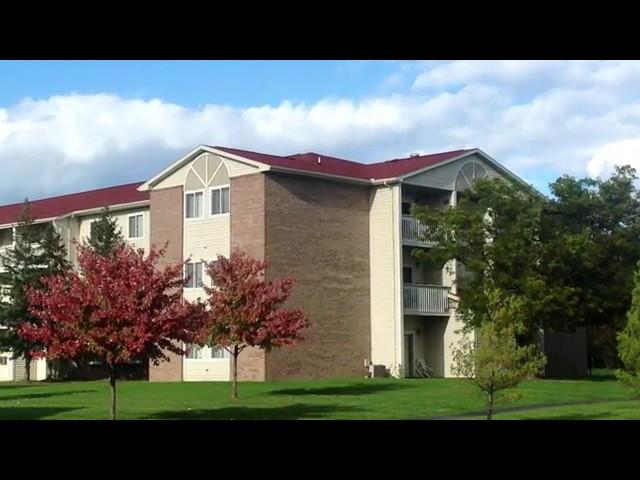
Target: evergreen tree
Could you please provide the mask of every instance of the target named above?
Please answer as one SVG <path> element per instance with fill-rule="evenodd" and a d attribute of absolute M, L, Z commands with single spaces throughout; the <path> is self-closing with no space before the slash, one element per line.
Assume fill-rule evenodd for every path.
<path fill-rule="evenodd" d="M 0 325 L 5 328 L 0 329 L 0 350 L 11 351 L 14 358 L 25 357 L 26 379 L 30 381 L 31 351 L 39 345 L 24 339 L 18 335 L 18 328 L 25 322 L 33 322 L 38 320 L 28 313 L 28 302 L 25 292 L 26 287 L 38 287 L 40 278 L 44 274 L 42 253 L 39 246 L 41 231 L 34 224 L 30 203 L 26 198 L 14 234 L 14 245 L 1 255 L 5 270 L 1 275 L 0 281 L 6 290 L 0 305 Z"/>
<path fill-rule="evenodd" d="M 53 224 L 48 224 L 45 229 L 41 239 L 40 244 L 43 261 L 44 275 L 50 275 L 60 273 L 70 269 L 71 266 L 67 258 L 67 252 L 60 235 L 53 226 Z"/>
<path fill-rule="evenodd" d="M 90 237 L 86 244 L 97 253 L 104 256 L 111 254 L 116 247 L 124 244 L 124 239 L 115 219 L 110 215 L 108 207 L 104 207 L 102 211 L 99 219 L 92 223 Z"/>
<path fill-rule="evenodd" d="M 62 272 L 70 268 L 66 255 L 66 251 L 59 234 L 51 224 L 47 224 L 44 229 L 35 224 L 29 201 L 25 200 L 14 235 L 14 245 L 1 255 L 5 269 L 0 276 L 0 282 L 5 288 L 6 293 L 0 303 L 0 325 L 4 327 L 0 332 L 0 350 L 10 350 L 15 358 L 25 357 L 26 380 L 31 380 L 31 350 L 39 348 L 38 344 L 26 340 L 16 333 L 23 323 L 37 321 L 28 311 L 28 301 L 25 291 L 27 287 L 42 288 L 42 277 Z"/>

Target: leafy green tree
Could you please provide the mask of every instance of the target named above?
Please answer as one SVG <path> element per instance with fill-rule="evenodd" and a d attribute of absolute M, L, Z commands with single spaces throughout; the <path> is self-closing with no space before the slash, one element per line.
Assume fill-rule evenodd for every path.
<path fill-rule="evenodd" d="M 558 321 L 558 316 L 572 311 L 575 306 L 573 287 L 548 281 L 545 264 L 552 253 L 543 239 L 545 233 L 543 219 L 545 199 L 522 185 L 498 179 L 479 179 L 469 190 L 459 193 L 457 207 L 445 209 L 414 206 L 413 215 L 430 226 L 431 237 L 437 242 L 431 249 L 415 249 L 413 254 L 420 261 L 433 261 L 441 264 L 451 259 L 455 259 L 464 265 L 465 275 L 457 281 L 460 298 L 458 311 L 465 323 L 474 326 L 480 326 L 493 318 L 489 308 L 489 292 L 495 289 L 512 294 L 522 299 L 523 303 L 520 313 L 523 327 L 520 331 L 524 343 L 533 341 L 543 325 Z"/>
<path fill-rule="evenodd" d="M 626 325 L 618 335 L 618 353 L 623 365 L 623 369 L 618 369 L 617 374 L 618 378 L 624 383 L 630 386 L 639 397 L 640 395 L 640 262 L 635 273 L 635 284 L 632 296 L 632 304 L 627 316 L 627 321 Z"/>
<path fill-rule="evenodd" d="M 633 288 L 634 268 L 640 257 L 640 202 L 636 185 L 638 178 L 634 169 L 628 166 L 616 168 L 613 174 L 607 179 L 578 179 L 568 176 L 563 176 L 549 186 L 553 196 L 546 205 L 545 218 L 551 237 L 548 241 L 549 259 L 545 264 L 547 280 L 574 288 L 575 306 L 571 312 L 560 317 L 564 323 L 587 327 L 591 356 L 604 366 L 613 367 L 620 365 L 607 363 L 616 361 L 615 342 L 616 333 L 623 328 L 631 303 L 631 293 Z"/>
<path fill-rule="evenodd" d="M 91 224 L 91 230 L 87 245 L 97 253 L 104 256 L 111 254 L 117 247 L 124 244 L 124 239 L 115 219 L 110 214 L 108 207 L 103 207 L 99 218 Z"/>
<path fill-rule="evenodd" d="M 637 173 L 630 167 L 620 167 L 607 179 L 578 179 L 568 176 L 561 177 L 550 185 L 551 196 L 547 198 L 519 184 L 498 179 L 477 181 L 467 190 L 460 193 L 457 207 L 444 210 L 421 207 L 414 208 L 414 216 L 431 226 L 437 245 L 430 250 L 418 250 L 413 253 L 418 260 L 443 262 L 455 258 L 464 265 L 467 274 L 459 282 L 458 289 L 461 293 L 459 310 L 465 321 L 480 326 L 487 318 L 487 292 L 496 287 L 524 299 L 523 313 L 525 328 L 520 335 L 521 343 L 532 342 L 540 328 L 566 332 L 584 326 L 590 334 L 592 348 L 599 347 L 598 358 L 615 357 L 615 332 L 621 329 L 630 304 L 634 265 L 640 258 L 640 202 L 636 187 Z"/>
<path fill-rule="evenodd" d="M 495 403 L 506 391 L 515 387 L 523 381 L 540 373 L 546 362 L 545 356 L 538 352 L 538 347 L 534 344 L 523 346 L 519 345 L 517 338 L 524 328 L 524 317 L 523 313 L 526 309 L 526 302 L 521 298 L 508 294 L 494 288 L 488 295 L 488 312 L 490 319 L 474 329 L 468 328 L 458 346 L 454 347 L 452 372 L 456 375 L 467 378 L 486 398 L 486 420 L 492 420 Z M 475 343 L 470 337 L 471 330 L 475 330 L 477 337 Z"/>

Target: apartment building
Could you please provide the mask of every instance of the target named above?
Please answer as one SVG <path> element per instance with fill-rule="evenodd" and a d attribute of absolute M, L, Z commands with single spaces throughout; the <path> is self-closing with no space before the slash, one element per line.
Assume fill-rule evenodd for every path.
<path fill-rule="evenodd" d="M 186 299 L 202 298 L 207 281 L 204 264 L 239 247 L 255 258 L 268 259 L 267 279 L 291 276 L 297 281 L 290 303 L 303 308 L 312 322 L 303 343 L 270 352 L 246 349 L 238 360 L 240 380 L 364 377 L 370 366 L 396 377 L 415 376 L 417 364 L 430 366 L 433 376 L 452 377 L 452 344 L 458 341 L 461 323 L 456 314 L 457 283 L 462 267 L 451 261 L 443 265 L 418 264 L 410 253 L 413 248 L 431 248 L 426 227 L 408 215 L 412 202 L 445 208 L 456 203 L 458 194 L 478 178 L 499 177 L 523 181 L 478 148 L 407 157 L 366 164 L 310 152 L 285 157 L 223 147 L 199 146 L 144 183 L 126 185 L 35 201 L 32 210 L 40 222 L 53 222 L 65 239 L 71 261 L 76 256 L 71 240 L 87 238 L 101 207 L 108 205 L 121 226 L 125 238 L 140 248 L 168 245 L 164 263 L 188 262 L 186 272 L 190 280 L 183 293 Z M 170 361 L 148 366 L 151 381 L 200 381 L 229 380 L 231 362 L 223 349 L 190 347 L 184 357 L 171 354 Z M 5 247 L 10 245 L 20 205 L 0 206 L 0 236 Z"/>

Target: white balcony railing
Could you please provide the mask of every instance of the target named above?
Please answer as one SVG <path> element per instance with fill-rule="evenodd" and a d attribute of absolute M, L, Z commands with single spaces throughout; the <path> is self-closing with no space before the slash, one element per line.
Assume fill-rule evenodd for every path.
<path fill-rule="evenodd" d="M 425 245 L 433 244 L 434 242 L 430 240 L 430 229 L 428 226 L 411 216 L 405 215 L 402 218 L 402 238 L 405 243 L 409 243 Z"/>
<path fill-rule="evenodd" d="M 403 289 L 404 311 L 408 313 L 427 315 L 445 315 L 449 313 L 449 307 L 448 298 L 449 288 L 445 286 L 414 284 L 404 284 Z"/>

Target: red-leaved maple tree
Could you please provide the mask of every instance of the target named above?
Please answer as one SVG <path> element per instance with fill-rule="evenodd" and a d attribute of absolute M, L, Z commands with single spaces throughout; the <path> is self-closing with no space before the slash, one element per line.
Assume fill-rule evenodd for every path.
<path fill-rule="evenodd" d="M 202 327 L 204 305 L 186 302 L 181 298 L 184 284 L 182 263 L 158 269 L 158 262 L 165 251 L 152 249 L 148 255 L 127 245 L 119 245 L 109 256 L 104 256 L 85 246 L 79 244 L 79 272 L 72 271 L 44 279 L 42 289 L 27 290 L 31 314 L 40 319 L 42 324 L 25 324 L 20 331 L 21 335 L 44 346 L 42 350 L 33 353 L 37 356 L 53 359 L 63 358 L 72 359 L 80 355 L 96 355 L 103 358 L 108 367 L 111 396 L 110 419 L 116 418 L 116 384 L 117 366 L 140 356 L 146 356 L 155 363 L 167 359 L 166 351 L 183 355 L 182 342 L 191 342 Z"/>
<path fill-rule="evenodd" d="M 233 360 L 232 367 L 232 399 L 238 399 L 237 378 L 238 355 L 247 347 L 257 347 L 268 351 L 274 348 L 293 344 L 303 339 L 301 331 L 311 325 L 301 309 L 287 309 L 282 306 L 289 299 L 293 286 L 293 279 L 286 278 L 266 282 L 265 275 L 267 263 L 249 257 L 237 249 L 229 258 L 221 256 L 207 266 L 207 272 L 213 283 L 213 287 L 204 287 L 208 297 L 207 303 L 209 307 L 203 329 L 199 335 L 200 343 L 220 346 L 229 352 Z"/>

